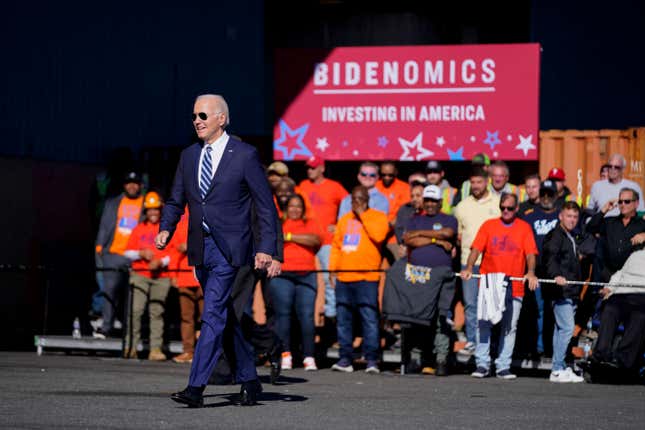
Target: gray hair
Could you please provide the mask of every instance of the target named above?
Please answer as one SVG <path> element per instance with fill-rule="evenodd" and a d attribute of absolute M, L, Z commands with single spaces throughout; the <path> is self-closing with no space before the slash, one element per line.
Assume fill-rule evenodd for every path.
<path fill-rule="evenodd" d="M 627 166 L 626 159 L 625 160 L 624 156 L 618 153 L 615 153 L 610 156 L 609 160 L 611 160 L 615 158 L 619 160 L 623 169 Z"/>
<path fill-rule="evenodd" d="M 215 101 L 218 106 L 220 111 L 217 113 L 223 113 L 225 116 L 225 122 L 224 127 L 228 126 L 230 122 L 229 109 L 227 103 L 223 97 L 223 96 L 216 94 L 203 94 L 196 97 L 195 102 L 200 99 L 205 98 L 211 98 Z"/>

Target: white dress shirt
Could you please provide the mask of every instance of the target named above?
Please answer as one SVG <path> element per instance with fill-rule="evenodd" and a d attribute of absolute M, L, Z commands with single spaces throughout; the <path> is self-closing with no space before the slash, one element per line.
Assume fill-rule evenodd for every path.
<path fill-rule="evenodd" d="M 211 144 L 204 144 L 202 149 L 200 155 L 198 166 L 198 178 L 201 178 L 202 162 L 203 158 L 207 152 L 206 149 L 209 145 L 212 149 L 211 153 L 212 169 L 213 176 L 217 170 L 219 164 L 223 155 L 224 151 L 229 139 L 229 135 L 224 131 L 222 135 L 214 142 Z"/>

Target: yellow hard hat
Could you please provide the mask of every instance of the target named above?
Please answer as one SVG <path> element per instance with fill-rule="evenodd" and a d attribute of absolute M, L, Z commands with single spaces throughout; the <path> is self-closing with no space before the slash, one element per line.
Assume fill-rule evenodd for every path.
<path fill-rule="evenodd" d="M 161 208 L 163 204 L 161 198 L 157 192 L 151 191 L 146 194 L 144 200 L 144 209 L 156 209 Z"/>

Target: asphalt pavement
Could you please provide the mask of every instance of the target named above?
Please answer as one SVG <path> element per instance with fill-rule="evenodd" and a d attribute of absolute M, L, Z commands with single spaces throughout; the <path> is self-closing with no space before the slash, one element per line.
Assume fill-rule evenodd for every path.
<path fill-rule="evenodd" d="M 533 374 L 509 381 L 490 378 L 479 380 L 466 375 L 440 377 L 416 375 L 401 376 L 392 371 L 370 376 L 361 371 L 348 374 L 333 372 L 328 369 L 310 372 L 299 369 L 284 372 L 278 385 L 268 384 L 268 368 L 257 368 L 265 387 L 258 406 L 250 407 L 234 406 L 232 398 L 239 391 L 239 386 L 209 386 L 206 391 L 205 409 L 189 409 L 170 400 L 171 393 L 185 387 L 189 371 L 188 365 L 131 360 L 108 357 L 48 353 L 42 356 L 27 352 L 0 352 L 0 429 L 183 429 L 219 428 L 226 429 L 423 429 L 427 428 L 448 429 L 476 428 L 481 429 L 641 429 L 645 428 L 645 385 L 556 384 L 548 382 L 548 373 Z"/>

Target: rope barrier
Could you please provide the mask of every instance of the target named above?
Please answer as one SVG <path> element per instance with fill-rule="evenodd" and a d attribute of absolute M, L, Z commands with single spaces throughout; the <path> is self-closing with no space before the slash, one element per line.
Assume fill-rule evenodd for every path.
<path fill-rule="evenodd" d="M 645 284 L 637 284 L 615 283 L 604 282 L 586 281 L 571 281 L 567 280 L 567 285 L 585 285 L 607 287 L 620 287 L 641 288 L 645 289 Z M 538 278 L 538 283 L 556 284 L 556 281 L 553 279 L 548 279 Z M 527 279 L 523 277 L 508 277 L 512 281 L 524 281 Z M 485 275 L 477 274 L 472 274 L 472 278 L 480 278 Z M 455 277 L 461 277 L 461 273 L 455 273 Z"/>

